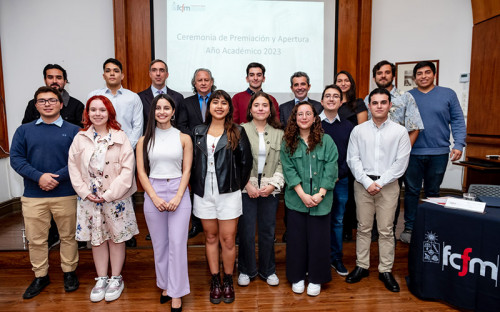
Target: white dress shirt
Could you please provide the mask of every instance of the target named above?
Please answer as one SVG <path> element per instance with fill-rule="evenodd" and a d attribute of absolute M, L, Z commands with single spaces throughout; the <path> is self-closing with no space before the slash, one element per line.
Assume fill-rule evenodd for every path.
<path fill-rule="evenodd" d="M 88 96 L 86 100 L 95 95 L 104 95 L 111 101 L 116 112 L 116 119 L 120 124 L 122 129 L 126 134 L 134 150 L 138 141 L 142 134 L 143 128 L 143 107 L 139 96 L 135 93 L 125 88 L 121 87 L 114 96 L 109 88 L 105 88 L 92 91 Z"/>
<path fill-rule="evenodd" d="M 403 175 L 408 165 L 411 148 L 410 140 L 406 128 L 388 119 L 378 128 L 372 119 L 355 127 L 350 136 L 347 154 L 347 162 L 356 180 L 363 185 L 366 189 L 374 182 L 378 183 L 382 187 L 396 180 Z M 374 181 L 368 175 L 381 177 Z"/>

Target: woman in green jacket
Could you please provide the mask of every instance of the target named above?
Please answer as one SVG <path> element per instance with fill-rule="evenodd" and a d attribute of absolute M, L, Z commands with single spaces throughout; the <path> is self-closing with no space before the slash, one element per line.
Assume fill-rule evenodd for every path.
<path fill-rule="evenodd" d="M 274 244 L 274 239 L 276 220 L 276 213 L 279 201 L 279 193 L 284 183 L 280 158 L 280 151 L 283 133 L 276 119 L 276 112 L 270 96 L 262 91 L 258 91 L 251 98 L 247 110 L 247 118 L 248 122 L 242 125 L 246 132 L 251 146 L 253 163 L 250 179 L 242 193 L 243 213 L 239 220 L 238 227 L 239 239 L 238 262 L 239 275 L 238 286 L 247 286 L 251 279 L 259 275 L 271 286 L 277 286 L 280 282 L 276 274 Z M 256 223 L 258 227 L 258 251 L 259 267 L 256 266 L 255 247 L 255 235 Z"/>
<path fill-rule="evenodd" d="M 292 290 L 296 293 L 302 293 L 305 289 L 304 281 L 307 273 L 309 282 L 307 290 L 307 294 L 311 296 L 318 296 L 321 290 L 321 284 L 329 282 L 331 278 L 329 255 L 330 251 L 330 214 L 333 201 L 333 190 L 338 174 L 337 162 L 338 154 L 336 146 L 330 136 L 325 136 L 322 129 L 320 117 L 309 102 L 299 102 L 292 111 L 290 121 L 286 128 L 281 150 L 281 159 L 285 181 L 287 185 L 285 189 L 285 202 L 287 209 L 287 245 L 286 252 L 287 278 L 292 284 Z"/>

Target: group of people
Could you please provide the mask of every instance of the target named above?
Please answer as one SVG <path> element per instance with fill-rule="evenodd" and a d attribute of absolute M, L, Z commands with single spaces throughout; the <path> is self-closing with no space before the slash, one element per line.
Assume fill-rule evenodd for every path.
<path fill-rule="evenodd" d="M 136 191 L 135 172 L 144 190 L 144 213 L 153 246 L 157 281 L 161 303 L 171 301 L 172 311 L 182 311 L 182 297 L 190 293 L 186 241 L 203 230 L 205 236 L 206 256 L 211 276 L 209 298 L 212 303 L 235 301 L 233 277 L 237 253 L 238 286 L 248 286 L 257 275 L 271 286 L 279 285 L 275 262 L 274 243 L 279 194 L 284 191 L 286 235 L 286 277 L 295 293 L 304 293 L 307 279 L 307 295 L 320 295 L 321 285 L 331 281 L 331 267 L 349 283 L 355 283 L 368 276 L 372 230 L 376 229 L 379 245 L 379 278 L 390 291 L 399 292 L 399 285 L 391 273 L 394 260 L 395 226 L 399 212 L 399 193 L 403 180 L 405 184 L 405 229 L 399 239 L 409 243 L 423 180 L 426 196 L 438 196 L 448 159 L 460 159 L 465 142 L 465 122 L 456 94 L 452 90 L 434 85 L 435 68 L 432 62 L 421 61 L 414 67 L 414 78 L 418 87 L 410 92 L 401 92 L 393 85 L 395 66 L 387 61 L 377 62 L 372 71 L 377 88 L 363 100 L 357 98 L 354 78 L 346 71 L 337 72 L 333 84 L 325 86 L 320 103 L 309 98 L 310 82 L 307 73 L 295 72 L 290 79 L 294 100 L 278 105 L 276 99 L 261 89 L 265 79 L 265 66 L 251 62 L 246 69 L 248 89 L 233 96 L 216 88 L 210 69 L 196 69 L 192 81 L 194 95 L 186 98 L 166 86 L 168 67 L 163 60 L 153 60 L 148 71 L 153 85 L 138 94 L 122 87 L 123 74 L 121 62 L 109 58 L 103 65 L 105 88 L 91 92 L 85 105 L 70 96 L 64 88 L 67 81 L 66 71 L 56 63 L 44 67 L 45 86 L 39 88 L 28 105 L 23 123 L 14 134 L 11 150 L 11 167 L 24 178 L 25 191 L 21 200 L 31 261 L 35 278 L 24 294 L 25 299 L 36 297 L 50 282 L 48 271 L 48 235 L 52 217 L 59 231 L 61 262 L 66 292 L 78 290 L 79 284 L 75 270 L 78 263 L 78 241 L 91 243 L 97 278 L 89 298 L 92 302 L 117 300 L 125 287 L 121 273 L 125 258 L 125 243 L 138 233 L 132 196 Z M 350 273 L 343 264 L 342 237 L 356 227 L 356 266 Z M 449 157 L 450 124 L 455 143 Z M 258 229 L 258 266 L 255 251 L 256 225 Z M 239 239 L 238 254 L 235 243 L 237 232 Z"/>

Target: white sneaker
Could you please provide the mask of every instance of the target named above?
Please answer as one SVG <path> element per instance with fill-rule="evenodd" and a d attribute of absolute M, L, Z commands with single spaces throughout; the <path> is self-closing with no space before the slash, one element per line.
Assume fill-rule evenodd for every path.
<path fill-rule="evenodd" d="M 321 288 L 321 284 L 319 284 L 309 283 L 307 289 L 307 295 L 312 296 L 318 296 L 320 294 Z"/>
<path fill-rule="evenodd" d="M 124 288 L 124 284 L 122 276 L 118 276 L 113 276 L 109 279 L 108 280 L 108 288 L 106 289 L 105 296 L 105 300 L 108 301 L 113 301 L 119 298 Z"/>
<path fill-rule="evenodd" d="M 302 280 L 300 281 L 292 284 L 292 291 L 295 293 L 299 294 L 303 293 L 305 289 L 304 280 Z"/>
<path fill-rule="evenodd" d="M 107 287 L 108 287 L 108 276 L 103 276 L 105 277 L 98 277 L 94 279 L 97 281 L 94 287 L 91 292 L 90 296 L 90 300 L 93 302 L 98 302 L 104 299 Z"/>
<path fill-rule="evenodd" d="M 273 286 L 278 286 L 279 284 L 279 279 L 275 273 L 271 274 L 273 275 L 268 276 L 267 280 L 266 281 L 268 285 Z"/>
<path fill-rule="evenodd" d="M 247 274 L 241 273 L 240 273 L 238 277 L 238 282 L 237 280 L 238 285 L 244 287 L 244 286 L 248 286 L 250 283 L 250 278 Z"/>

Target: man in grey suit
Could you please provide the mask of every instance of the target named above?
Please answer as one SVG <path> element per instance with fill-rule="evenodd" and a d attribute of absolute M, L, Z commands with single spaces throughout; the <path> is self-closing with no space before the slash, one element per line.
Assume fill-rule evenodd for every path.
<path fill-rule="evenodd" d="M 152 83 L 150 87 L 138 93 L 143 105 L 144 125 L 144 132 L 148 121 L 148 117 L 151 107 L 151 103 L 154 98 L 159 94 L 168 94 L 174 100 L 176 107 L 175 119 L 178 119 L 179 107 L 184 99 L 183 95 L 171 89 L 166 87 L 166 81 L 169 76 L 167 64 L 163 60 L 155 59 L 150 64 L 149 70 L 149 74 Z"/>
<path fill-rule="evenodd" d="M 292 110 L 295 105 L 299 102 L 303 101 L 307 101 L 313 105 L 317 113 L 319 114 L 322 112 L 323 108 L 320 102 L 308 98 L 308 93 L 311 87 L 310 82 L 309 76 L 304 72 L 299 71 L 293 74 L 290 79 L 291 85 L 291 89 L 294 94 L 295 98 L 293 100 L 283 103 L 279 106 L 280 120 L 281 124 L 285 127 L 290 116 Z"/>

